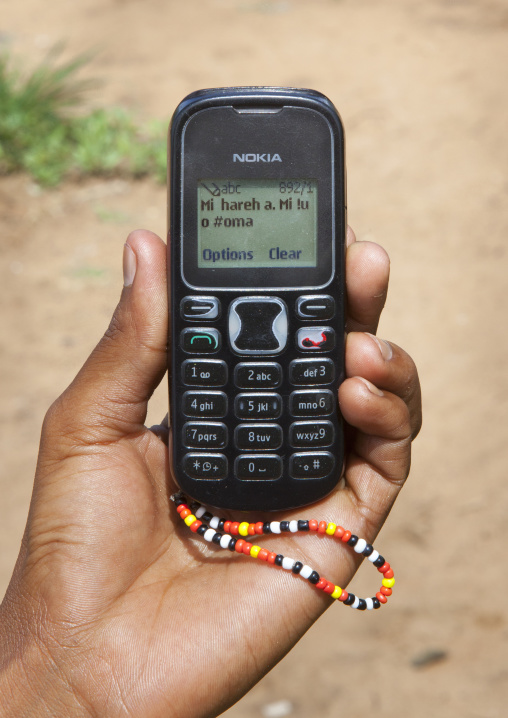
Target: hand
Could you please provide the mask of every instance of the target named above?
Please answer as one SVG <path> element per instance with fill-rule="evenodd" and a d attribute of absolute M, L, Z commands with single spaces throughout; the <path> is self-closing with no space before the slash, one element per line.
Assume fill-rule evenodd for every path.
<path fill-rule="evenodd" d="M 142 716 L 146 718 L 215 716 L 239 699 L 291 648 L 333 600 L 307 582 L 243 556 L 227 554 L 203 542 L 184 527 L 168 497 L 177 489 L 169 472 L 164 425 L 150 430 L 144 426 L 148 399 L 166 373 L 167 320 L 165 244 L 146 230 L 130 234 L 124 253 L 126 284 L 109 329 L 73 382 L 49 410 L 44 423 L 32 501 L 18 561 L 0 613 L 0 691 L 5 706 L 1 716 Z M 282 518 L 305 517 L 334 521 L 373 541 L 409 471 L 411 441 L 420 427 L 420 396 L 416 370 L 410 358 L 397 346 L 378 341 L 374 336 L 387 291 L 389 262 L 379 245 L 355 242 L 351 231 L 347 256 L 348 336 L 346 348 L 346 378 L 339 391 L 340 409 L 349 426 L 349 449 L 343 479 L 334 493 L 314 506 L 285 514 Z M 344 588 L 359 565 L 355 552 L 328 538 L 294 535 L 262 539 L 263 544 L 310 565 Z"/>

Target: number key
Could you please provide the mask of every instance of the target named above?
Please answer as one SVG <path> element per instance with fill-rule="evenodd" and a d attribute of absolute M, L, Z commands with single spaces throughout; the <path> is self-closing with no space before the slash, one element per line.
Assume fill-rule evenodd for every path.
<path fill-rule="evenodd" d="M 244 363 L 238 364 L 235 368 L 234 380 L 237 387 L 244 389 L 266 389 L 279 387 L 282 381 L 282 371 L 281 366 L 277 363 L 268 362 L 264 363 Z"/>
<path fill-rule="evenodd" d="M 280 415 L 282 411 L 282 399 L 280 395 L 273 393 L 252 393 L 248 394 L 239 394 L 235 399 L 235 412 L 237 417 L 241 419 L 277 419 Z"/>
<path fill-rule="evenodd" d="M 183 396 L 183 411 L 185 415 L 190 416 L 216 418 L 221 418 L 225 416 L 227 412 L 227 397 L 225 393 L 221 392 L 207 392 L 187 391 Z"/>
<path fill-rule="evenodd" d="M 215 386 L 224 386 L 227 382 L 228 372 L 226 362 L 218 360 L 202 360 L 198 359 L 194 360 L 188 359 L 183 362 L 182 367 L 182 382 L 187 385 L 214 387 Z"/>
<path fill-rule="evenodd" d="M 330 415 L 333 411 L 334 405 L 334 398 L 332 392 L 328 390 L 314 391 L 296 391 L 291 394 L 289 402 L 290 412 L 293 416 L 309 417 Z"/>

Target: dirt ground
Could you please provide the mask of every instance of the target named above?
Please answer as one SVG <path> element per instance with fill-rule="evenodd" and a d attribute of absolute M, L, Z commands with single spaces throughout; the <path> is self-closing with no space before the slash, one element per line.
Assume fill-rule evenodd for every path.
<path fill-rule="evenodd" d="M 505 542 L 508 512 L 507 454 L 508 352 L 506 318 L 508 202 L 508 98 L 505 85 L 508 62 L 508 2 L 504 0 L 362 0 L 186 0 L 51 0 L 0 3 L 0 45 L 31 66 L 55 43 L 65 39 L 69 55 L 92 48 L 98 52 L 88 72 L 104 81 L 91 103 L 128 106 L 140 119 L 168 118 L 183 95 L 202 87 L 249 84 L 308 86 L 325 92 L 340 110 L 347 132 L 349 219 L 359 238 L 380 241 L 391 255 L 393 280 L 379 335 L 406 347 L 418 363 L 424 392 L 425 426 L 415 445 L 411 477 L 377 543 L 397 568 L 398 590 L 388 609 L 366 614 L 333 607 L 270 674 L 227 714 L 228 718 L 294 716 L 408 718 L 494 718 L 505 716 L 508 697 L 508 584 Z M 0 596 L 6 587 L 15 560 L 27 512 L 41 422 L 47 407 L 68 383 L 106 326 L 120 291 L 122 246 L 128 230 L 142 225 L 165 235 L 165 190 L 151 181 L 93 180 L 45 192 L 25 176 L 0 178 L 1 331 L 0 336 Z M 167 409 L 164 386 L 153 400 L 149 420 L 159 420 Z M 371 574 L 360 572 L 355 586 L 370 585 Z"/>

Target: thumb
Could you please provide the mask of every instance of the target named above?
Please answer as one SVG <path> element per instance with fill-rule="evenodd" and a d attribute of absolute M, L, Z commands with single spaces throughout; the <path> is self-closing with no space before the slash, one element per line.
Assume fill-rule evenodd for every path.
<path fill-rule="evenodd" d="M 136 230 L 130 234 L 124 247 L 124 288 L 108 329 L 70 386 L 54 404 L 49 412 L 56 423 L 65 427 L 63 434 L 73 444 L 90 444 L 113 441 L 141 430 L 145 422 L 148 400 L 164 375 L 166 368 L 168 321 L 166 271 L 166 244 L 156 235 L 146 230 Z"/>

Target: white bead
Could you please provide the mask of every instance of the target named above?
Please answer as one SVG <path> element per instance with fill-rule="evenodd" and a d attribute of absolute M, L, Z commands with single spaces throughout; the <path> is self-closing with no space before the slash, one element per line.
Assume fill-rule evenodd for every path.
<path fill-rule="evenodd" d="M 219 517 L 215 516 L 213 516 L 209 523 L 209 526 L 214 529 L 217 529 L 220 521 Z"/>
<path fill-rule="evenodd" d="M 371 598 L 366 598 L 365 601 L 367 610 L 371 610 L 374 608 L 373 599 Z"/>
<path fill-rule="evenodd" d="M 199 518 L 205 513 L 206 513 L 206 509 L 204 506 L 200 506 L 196 511 L 195 514 L 196 518 L 200 519 Z"/>
<path fill-rule="evenodd" d="M 214 529 L 210 529 L 210 528 L 204 533 L 203 537 L 205 541 L 211 542 L 213 537 L 215 534 L 216 533 Z"/>
<path fill-rule="evenodd" d="M 378 551 L 374 550 L 372 554 L 368 557 L 368 559 L 370 562 L 374 562 L 378 559 L 380 554 L 379 553 Z"/>
<path fill-rule="evenodd" d="M 287 569 L 285 570 L 290 570 L 293 568 L 295 561 L 292 559 L 288 557 L 284 557 L 282 563 L 282 568 Z"/>
<path fill-rule="evenodd" d="M 279 534 L 281 533 L 280 524 L 280 522 L 276 522 L 274 521 L 270 523 L 270 530 L 272 533 Z"/>
<path fill-rule="evenodd" d="M 220 542 L 220 546 L 225 549 L 228 548 L 229 543 L 232 537 L 228 534 L 224 534 L 221 538 Z"/>
<path fill-rule="evenodd" d="M 365 539 L 360 538 L 357 543 L 354 547 L 354 551 L 357 553 L 361 554 L 363 552 L 367 545 L 367 543 Z"/>
<path fill-rule="evenodd" d="M 355 596 L 355 600 L 354 601 L 352 605 L 351 603 L 351 608 L 356 609 L 358 608 L 360 600 L 358 596 Z"/>
<path fill-rule="evenodd" d="M 308 565 L 304 565 L 301 570 L 300 574 L 303 578 L 308 579 L 314 570 L 309 566 Z"/>
<path fill-rule="evenodd" d="M 292 520 L 291 522 L 290 520 L 289 526 L 290 532 L 296 533 L 297 531 L 298 533 L 298 521 L 296 520 Z"/>

